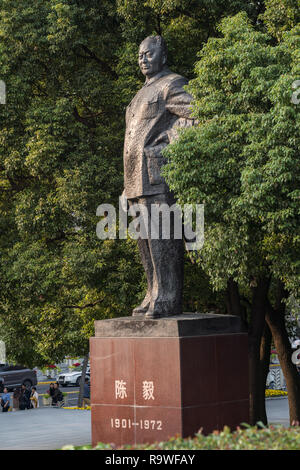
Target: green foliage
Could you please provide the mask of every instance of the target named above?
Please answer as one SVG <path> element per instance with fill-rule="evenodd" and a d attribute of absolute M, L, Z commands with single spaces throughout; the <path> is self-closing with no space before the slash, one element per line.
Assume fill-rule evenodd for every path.
<path fill-rule="evenodd" d="M 0 150 L 0 183 L 3 190 L 0 195 L 1 257 L 0 271 L 1 275 L 0 312 L 5 321 L 2 337 L 6 343 L 9 358 L 30 365 L 40 365 L 59 360 L 67 353 L 84 354 L 88 347 L 88 339 L 93 333 L 93 320 L 112 316 L 128 314 L 141 288 L 141 267 L 132 263 L 136 258 L 135 245 L 125 242 L 103 243 L 96 238 L 96 207 L 102 203 L 116 203 L 123 186 L 122 170 L 123 108 L 120 102 L 124 87 L 116 71 L 121 37 L 114 2 L 104 2 L 88 1 L 81 5 L 75 1 L 42 1 L 33 8 L 30 2 L 1 0 L 0 31 L 0 77 L 5 81 L 7 90 L 7 105 L 0 108 L 1 129 Z"/>
<path fill-rule="evenodd" d="M 196 65 L 196 78 L 190 82 L 189 89 L 194 98 L 194 114 L 199 122 L 198 126 L 182 132 L 178 141 L 168 147 L 165 153 L 169 161 L 165 168 L 165 173 L 168 183 L 182 203 L 205 203 L 205 244 L 198 259 L 216 289 L 224 288 L 228 279 L 232 278 L 245 288 L 254 280 L 272 271 L 275 278 L 282 280 L 289 291 L 299 295 L 299 167 L 297 159 L 299 144 L 299 108 L 291 103 L 292 83 L 296 79 L 299 68 L 299 37 L 297 28 L 291 31 L 278 47 L 272 46 L 269 36 L 254 29 L 244 12 L 233 17 L 223 20 L 219 27 L 222 37 L 209 39 L 199 55 L 200 60 Z"/>
<path fill-rule="evenodd" d="M 85 0 L 38 0 L 34 5 L 28 0 L 0 0 L 0 78 L 6 82 L 7 104 L 0 107 L 0 320 L 9 358 L 31 366 L 58 361 L 66 354 L 85 355 L 94 320 L 128 314 L 143 296 L 145 281 L 134 243 L 125 241 L 99 241 L 95 234 L 97 206 L 103 202 L 116 204 L 123 189 L 123 164 L 124 110 L 144 80 L 137 65 L 137 46 L 146 35 L 163 33 L 169 46 L 169 64 L 173 70 L 196 80 L 190 85 L 195 98 L 197 116 L 203 124 L 202 131 L 191 130 L 173 148 L 174 166 L 168 170 L 170 181 L 182 200 L 206 202 L 207 239 L 204 269 L 186 260 L 185 309 L 190 310 L 224 310 L 224 293 L 216 295 L 208 285 L 208 278 L 221 290 L 226 286 L 224 280 L 229 274 L 245 278 L 250 262 L 252 271 L 260 271 L 266 260 L 291 289 L 296 290 L 297 272 L 295 257 L 298 241 L 293 221 L 297 194 L 289 175 L 297 173 L 292 163 L 297 145 L 298 115 L 287 101 L 292 77 L 297 74 L 297 35 L 291 32 L 278 48 L 273 50 L 267 36 L 251 29 L 262 9 L 262 2 L 237 0 L 226 1 L 128 0 Z M 266 234 L 258 231 L 261 201 L 266 194 L 270 203 L 263 213 Z M 290 183 L 279 191 L 280 209 L 274 206 L 273 189 L 281 178 Z M 251 195 L 255 183 L 258 187 L 252 204 L 250 218 L 240 193 Z M 243 16 L 223 22 L 221 31 L 216 28 L 219 20 L 242 10 L 248 13 L 250 20 Z M 259 172 L 269 178 L 260 189 Z M 193 71 L 197 53 L 202 50 L 202 59 Z M 245 136 L 251 129 L 251 140 L 245 144 Z M 284 113 L 280 102 L 283 95 L 286 105 Z M 286 197 L 293 201 L 291 207 L 286 207 Z M 269 24 L 270 7 L 264 21 Z M 284 175 L 279 163 L 284 158 Z M 259 145 L 267 151 L 260 156 Z M 205 193 L 206 182 L 212 190 Z M 181 147 L 186 146 L 183 161 Z M 287 145 L 280 144 L 287 135 Z M 181 166 L 175 167 L 177 156 Z"/>
<path fill-rule="evenodd" d="M 204 272 L 202 267 L 187 256 L 185 260 L 184 279 L 183 304 L 183 312 L 210 312 L 224 314 L 226 313 L 225 298 L 225 294 L 223 291 L 219 292 L 214 292 L 209 280 L 209 276 Z"/>
<path fill-rule="evenodd" d="M 281 426 L 276 426 L 264 427 L 260 425 L 252 427 L 240 428 L 233 432 L 226 426 L 222 432 L 215 431 L 207 436 L 200 433 L 193 439 L 184 439 L 175 437 L 166 442 L 159 442 L 152 444 L 138 445 L 134 447 L 130 446 L 124 446 L 118 450 L 166 450 L 170 451 L 179 450 L 298 450 L 300 445 L 300 432 L 299 427 L 289 428 L 288 429 Z M 115 450 L 116 448 L 110 444 L 99 443 L 95 448 L 87 445 L 82 447 L 66 446 L 61 450 Z"/>
<path fill-rule="evenodd" d="M 265 12 L 261 16 L 261 18 L 264 22 L 270 34 L 276 38 L 277 40 L 281 40 L 284 32 L 288 31 L 297 25 L 300 21 L 300 4 L 299 0 L 265 0 L 265 4 L 266 8 Z"/>
<path fill-rule="evenodd" d="M 6 343 L 8 358 L 29 365 L 41 365 L 61 360 L 65 354 L 86 354 L 88 339 L 93 333 L 93 320 L 128 314 L 143 296 L 145 281 L 134 243 L 122 241 L 101 241 L 96 238 L 96 207 L 103 202 L 116 204 L 123 189 L 123 148 L 125 107 L 143 83 L 137 62 L 137 49 L 140 41 L 147 35 L 157 31 L 158 23 L 162 23 L 170 48 L 170 65 L 190 77 L 197 51 L 214 27 L 215 20 L 244 2 L 232 2 L 226 11 L 216 6 L 209 12 L 206 1 L 200 6 L 195 1 L 188 10 L 187 3 L 127 2 L 88 0 L 83 3 L 76 0 L 38 0 L 34 6 L 27 0 L 0 0 L 0 78 L 6 82 L 7 105 L 0 107 L 0 307 L 1 323 L 6 322 L 1 334 Z M 211 292 L 205 285 L 206 280 L 200 269 L 192 272 L 187 264 L 188 278 L 193 294 L 187 293 L 189 311 L 202 305 L 196 286 L 202 286 L 210 299 L 209 305 L 215 304 Z M 209 25 L 205 23 L 204 13 L 211 18 Z M 164 16 L 160 21 L 158 11 Z"/>
<path fill-rule="evenodd" d="M 117 0 L 118 12 L 124 21 L 121 25 L 124 37 L 130 42 L 134 42 L 137 46 L 148 35 L 162 34 L 167 42 L 169 53 L 168 61 L 171 69 L 184 75 L 188 78 L 192 77 L 193 70 L 196 54 L 209 37 L 216 34 L 216 24 L 225 16 L 234 14 L 242 10 L 246 10 L 254 22 L 259 12 L 261 2 L 255 1 L 250 3 L 242 0 L 232 0 L 228 1 L 212 0 L 148 0 L 143 2 L 136 0 Z"/>

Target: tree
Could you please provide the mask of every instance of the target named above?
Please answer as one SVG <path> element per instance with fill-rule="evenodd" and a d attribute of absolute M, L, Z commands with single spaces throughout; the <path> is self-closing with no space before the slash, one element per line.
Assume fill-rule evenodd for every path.
<path fill-rule="evenodd" d="M 120 90 L 116 71 L 121 34 L 114 2 L 104 2 L 88 1 L 81 5 L 76 1 L 40 1 L 33 7 L 30 2 L 1 0 L 0 31 L 0 74 L 7 86 L 7 105 L 1 107 L 0 177 L 1 275 L 0 310 L 5 322 L 3 333 L 10 358 L 28 365 L 40 365 L 61 359 L 66 353 L 86 354 L 94 320 L 116 315 L 125 315 L 136 301 L 142 279 L 140 266 L 132 266 L 136 251 L 132 243 L 101 242 L 95 236 L 97 206 L 103 202 L 115 204 L 122 191 L 122 167 L 123 111 L 119 103 Z"/>
<path fill-rule="evenodd" d="M 168 45 L 169 52 L 168 61 L 170 68 L 188 78 L 192 78 L 196 54 L 211 36 L 215 36 L 217 32 L 216 26 L 223 17 L 235 14 L 242 10 L 246 11 L 254 23 L 263 10 L 264 2 L 257 0 L 249 2 L 241 0 L 149 0 L 142 2 L 135 0 L 117 0 L 118 12 L 123 21 L 121 25 L 123 36 L 129 44 L 139 44 L 147 35 L 156 34 L 163 35 Z M 136 62 L 135 55 L 133 59 Z"/>
<path fill-rule="evenodd" d="M 266 8 L 264 12 L 261 16 L 261 18 L 266 26 L 269 33 L 273 36 L 278 40 L 282 39 L 284 32 L 291 30 L 294 27 L 300 22 L 300 15 L 299 0 L 266 0 L 265 3 Z"/>
<path fill-rule="evenodd" d="M 170 51 L 170 65 L 176 71 L 192 77 L 195 53 L 215 30 L 215 24 L 222 16 L 248 7 L 247 1 L 207 2 L 115 1 L 39 0 L 33 5 L 27 0 L 0 0 L 0 75 L 7 87 L 7 104 L 0 107 L 1 136 L 0 143 L 0 311 L 9 358 L 30 365 L 42 365 L 60 360 L 66 354 L 87 354 L 88 339 L 93 333 L 93 320 L 128 314 L 141 296 L 145 282 L 142 270 L 137 261 L 135 245 L 129 241 L 99 241 L 95 235 L 97 205 L 104 202 L 116 205 L 123 188 L 123 163 L 124 109 L 141 85 L 143 76 L 138 71 L 137 52 L 139 43 L 146 35 L 164 32 Z M 192 293 L 186 292 L 188 309 L 206 304 L 196 295 L 196 282 L 208 283 L 200 268 L 194 271 L 187 265 Z M 209 307 L 223 302 L 215 299 L 207 287 Z"/>
<path fill-rule="evenodd" d="M 244 12 L 221 22 L 219 30 L 223 37 L 210 39 L 199 54 L 200 59 L 195 68 L 196 78 L 190 82 L 189 89 L 194 98 L 194 114 L 200 125 L 182 132 L 180 138 L 165 151 L 168 161 L 164 171 L 167 181 L 181 203 L 205 203 L 205 245 L 195 259 L 203 268 L 216 290 L 228 289 L 228 313 L 238 314 L 248 327 L 250 379 L 250 422 L 265 421 L 264 394 L 270 343 L 270 329 L 278 351 L 288 388 L 291 421 L 300 421 L 300 377 L 291 361 L 291 350 L 284 323 L 285 299 L 289 292 L 299 296 L 299 167 L 297 160 L 299 141 L 299 109 L 291 103 L 292 84 L 298 71 L 299 40 L 297 28 L 288 33 L 282 43 L 275 47 L 267 34 L 255 30 Z"/>

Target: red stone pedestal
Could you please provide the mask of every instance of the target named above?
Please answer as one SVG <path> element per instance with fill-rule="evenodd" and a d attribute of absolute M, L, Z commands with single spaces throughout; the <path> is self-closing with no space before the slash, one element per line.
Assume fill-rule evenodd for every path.
<path fill-rule="evenodd" d="M 248 360 L 247 333 L 242 332 L 239 317 L 207 314 L 205 315 L 185 314 L 180 316 L 154 320 L 145 320 L 141 317 L 129 317 L 95 322 L 96 334 L 90 341 L 92 424 L 92 444 L 96 445 L 100 441 L 117 445 L 143 443 L 166 440 L 175 435 L 184 437 L 193 436 L 201 427 L 206 434 L 227 425 L 233 429 L 241 423 L 249 421 Z"/>

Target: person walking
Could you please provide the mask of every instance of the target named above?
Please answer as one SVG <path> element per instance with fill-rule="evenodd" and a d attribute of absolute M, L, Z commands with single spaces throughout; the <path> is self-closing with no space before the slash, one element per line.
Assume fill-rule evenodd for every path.
<path fill-rule="evenodd" d="M 21 396 L 20 389 L 18 388 L 14 388 L 13 393 L 13 407 L 12 411 L 16 411 L 19 410 L 20 402 L 20 394 Z"/>
<path fill-rule="evenodd" d="M 83 405 L 85 409 L 85 405 L 90 406 L 91 402 L 90 401 L 90 391 L 89 380 L 86 376 L 85 380 L 83 396 Z"/>
<path fill-rule="evenodd" d="M 3 392 L 1 399 L 2 412 L 7 412 L 9 410 L 10 404 L 10 393 L 9 395 L 8 390 L 5 386 Z"/>
<path fill-rule="evenodd" d="M 31 403 L 33 408 L 38 408 L 39 406 L 39 393 L 38 395 L 36 387 L 32 387 L 31 395 L 30 397 Z"/>

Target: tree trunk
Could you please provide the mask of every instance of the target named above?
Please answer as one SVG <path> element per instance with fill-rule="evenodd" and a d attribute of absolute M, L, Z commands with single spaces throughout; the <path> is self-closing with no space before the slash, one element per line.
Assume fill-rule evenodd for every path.
<path fill-rule="evenodd" d="M 237 282 L 230 278 L 227 283 L 227 297 L 226 302 L 228 314 L 238 316 L 241 318 L 242 324 L 246 331 L 248 329 L 246 308 L 241 304 L 241 300 L 240 296 L 239 289 Z"/>
<path fill-rule="evenodd" d="M 78 407 L 81 408 L 83 403 L 83 396 L 85 380 L 87 367 L 88 366 L 89 354 L 87 354 L 84 358 L 82 368 L 82 373 L 80 382 L 80 386 L 78 400 Z"/>
<path fill-rule="evenodd" d="M 261 410 L 263 409 L 261 389 L 262 389 L 261 383 L 262 377 L 260 357 L 260 350 L 262 337 L 264 332 L 265 320 L 265 316 L 267 304 L 267 299 L 269 287 L 269 279 L 259 279 L 254 287 L 252 287 L 252 299 L 251 316 L 248 335 L 249 345 L 249 373 L 250 405 L 250 424 L 254 425 L 259 421 L 266 421 L 265 413 L 261 414 Z"/>
<path fill-rule="evenodd" d="M 258 284 L 252 287 L 252 299 L 250 323 L 248 326 L 246 308 L 242 305 L 238 285 L 233 279 L 229 279 L 227 285 L 227 309 L 229 314 L 240 316 L 244 328 L 248 330 L 249 348 L 249 375 L 250 397 L 250 424 L 256 424 L 259 420 L 266 424 L 267 420 L 265 405 L 265 388 L 266 380 L 269 368 L 269 363 L 271 340 L 271 335 L 267 327 L 265 329 L 265 316 L 269 286 L 269 279 L 263 279 L 259 280 Z"/>
<path fill-rule="evenodd" d="M 260 419 L 266 426 L 268 423 L 265 402 L 265 396 L 266 382 L 269 371 L 270 358 L 272 338 L 271 332 L 269 328 L 267 323 L 265 323 L 263 335 L 261 340 L 260 351 L 260 380 L 258 385 L 259 389 L 260 398 L 259 399 L 260 407 L 259 411 Z"/>
<path fill-rule="evenodd" d="M 293 353 L 285 324 L 285 305 L 283 301 L 284 296 L 282 296 L 277 302 L 277 304 L 274 309 L 269 302 L 266 316 L 266 320 L 272 333 L 273 339 L 280 363 L 285 379 L 287 387 L 290 419 L 290 424 L 300 423 L 300 376 L 296 366 L 291 359 Z"/>

